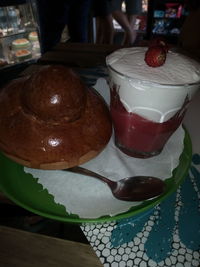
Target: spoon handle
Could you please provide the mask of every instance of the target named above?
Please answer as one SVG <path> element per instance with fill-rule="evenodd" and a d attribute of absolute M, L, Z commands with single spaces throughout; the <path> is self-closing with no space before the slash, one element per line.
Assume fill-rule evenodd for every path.
<path fill-rule="evenodd" d="M 102 181 L 110 186 L 114 185 L 115 183 L 116 182 L 112 181 L 105 177 L 99 174 L 87 169 L 86 169 L 82 167 L 76 166 L 71 168 L 65 169 L 63 170 L 68 171 L 75 173 L 77 173 L 88 176 L 95 178 L 94 177 Z"/>

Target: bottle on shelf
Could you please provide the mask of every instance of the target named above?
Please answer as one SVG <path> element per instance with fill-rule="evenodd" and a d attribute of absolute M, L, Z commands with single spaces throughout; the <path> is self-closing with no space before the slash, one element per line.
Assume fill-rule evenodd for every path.
<path fill-rule="evenodd" d="M 12 7 L 8 7 L 8 18 L 9 22 L 10 30 L 12 33 L 17 33 L 18 31 L 19 20 L 17 12 L 18 11 L 14 8 L 16 7 L 10 6 Z"/>

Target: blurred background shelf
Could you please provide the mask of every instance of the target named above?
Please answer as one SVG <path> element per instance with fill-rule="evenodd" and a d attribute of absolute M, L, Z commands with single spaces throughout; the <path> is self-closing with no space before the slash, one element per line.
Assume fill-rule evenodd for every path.
<path fill-rule="evenodd" d="M 41 56 L 40 49 L 39 33 L 39 28 L 37 20 L 37 11 L 35 1 L 31 0 L 22 0 L 4 1 L 0 0 L 0 69 L 11 67 L 14 65 L 24 64 L 24 62 L 32 62 L 37 60 Z"/>

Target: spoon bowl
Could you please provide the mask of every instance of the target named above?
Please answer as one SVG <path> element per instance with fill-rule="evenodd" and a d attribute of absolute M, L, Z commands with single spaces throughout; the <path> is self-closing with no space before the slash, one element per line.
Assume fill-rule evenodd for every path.
<path fill-rule="evenodd" d="M 156 177 L 146 176 L 136 176 L 122 179 L 118 181 L 113 181 L 99 174 L 84 168 L 82 167 L 77 166 L 63 170 L 84 175 L 99 179 L 100 180 L 108 185 L 114 197 L 121 200 L 128 201 L 142 201 L 146 200 L 151 199 L 160 195 L 164 192 L 165 188 L 165 182 L 160 179 Z"/>

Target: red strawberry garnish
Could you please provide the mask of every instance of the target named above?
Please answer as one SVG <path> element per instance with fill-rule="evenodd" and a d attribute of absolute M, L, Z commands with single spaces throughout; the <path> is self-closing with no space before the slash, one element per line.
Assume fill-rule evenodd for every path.
<path fill-rule="evenodd" d="M 166 53 L 169 51 L 169 46 L 165 40 L 164 38 L 158 37 L 160 38 L 155 38 L 150 41 L 149 46 L 150 47 L 158 46 L 162 46 Z"/>
<path fill-rule="evenodd" d="M 152 67 L 157 67 L 161 66 L 165 63 L 166 57 L 166 53 L 163 47 L 161 46 L 152 46 L 154 47 L 149 47 L 145 54 L 145 61 L 147 64 L 148 65 Z"/>

